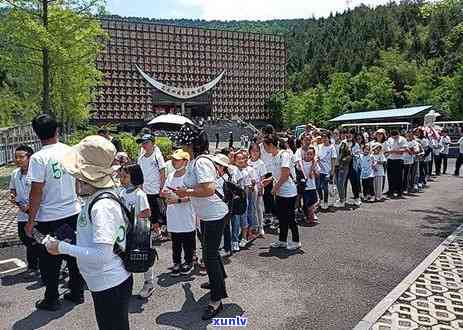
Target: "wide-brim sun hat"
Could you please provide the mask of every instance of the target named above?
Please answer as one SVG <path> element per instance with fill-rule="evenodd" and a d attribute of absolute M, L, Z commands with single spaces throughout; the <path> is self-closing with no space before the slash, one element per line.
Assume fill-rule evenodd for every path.
<path fill-rule="evenodd" d="M 380 133 L 381 134 L 386 135 L 386 133 L 385 129 L 379 128 L 381 129 L 379 129 L 374 133 L 376 134 Z"/>
<path fill-rule="evenodd" d="M 100 136 L 88 136 L 76 145 L 71 148 L 62 158 L 62 165 L 67 172 L 74 177 L 91 185 L 97 188 L 110 188 L 114 186 L 114 182 L 112 176 L 114 170 L 112 166 L 116 153 L 115 146 L 108 140 Z"/>
<path fill-rule="evenodd" d="M 219 165 L 224 167 L 228 167 L 230 166 L 230 162 L 229 157 L 223 154 L 217 154 L 213 156 L 212 155 L 211 159 L 213 162 Z"/>

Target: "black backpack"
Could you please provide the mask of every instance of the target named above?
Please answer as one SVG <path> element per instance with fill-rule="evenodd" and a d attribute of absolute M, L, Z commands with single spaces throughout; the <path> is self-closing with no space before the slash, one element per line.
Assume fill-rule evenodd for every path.
<path fill-rule="evenodd" d="M 143 273 L 149 270 L 153 265 L 158 256 L 156 249 L 152 246 L 150 225 L 148 221 L 135 221 L 135 210 L 133 207 L 129 210 L 123 203 L 118 196 L 110 192 L 106 192 L 99 195 L 92 200 L 88 209 L 88 216 L 91 222 L 91 210 L 96 202 L 103 199 L 110 199 L 116 201 L 121 207 L 124 219 L 127 226 L 126 235 L 126 247 L 124 251 L 117 242 L 114 243 L 113 252 L 123 260 L 124 267 L 128 272 L 135 273 Z"/>
<path fill-rule="evenodd" d="M 215 193 L 222 201 L 226 203 L 229 209 L 229 215 L 242 215 L 246 212 L 247 208 L 247 195 L 244 189 L 243 189 L 237 185 L 221 176 L 224 181 L 223 187 L 224 195 L 217 190 L 216 189 Z M 215 164 L 212 159 L 206 156 L 197 158 L 205 158 L 210 160 L 213 164 L 215 169 Z"/>

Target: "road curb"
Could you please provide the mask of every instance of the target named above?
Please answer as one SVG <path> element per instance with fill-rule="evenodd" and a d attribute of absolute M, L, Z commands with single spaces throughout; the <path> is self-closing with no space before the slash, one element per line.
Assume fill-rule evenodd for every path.
<path fill-rule="evenodd" d="M 354 330 L 369 330 L 377 321 L 390 307 L 418 278 L 438 257 L 448 246 L 448 245 L 454 241 L 459 234 L 463 232 L 463 224 L 462 224 L 434 250 L 407 276 L 387 295 L 367 314 L 362 319 L 355 327 Z"/>

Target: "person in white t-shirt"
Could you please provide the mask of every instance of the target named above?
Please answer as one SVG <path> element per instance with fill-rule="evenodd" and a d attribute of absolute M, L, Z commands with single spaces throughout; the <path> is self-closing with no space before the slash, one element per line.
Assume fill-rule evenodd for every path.
<path fill-rule="evenodd" d="M 296 176 L 295 172 L 294 163 L 292 156 L 288 151 L 284 149 L 284 143 L 281 144 L 276 134 L 265 138 L 264 142 L 265 150 L 273 156 L 272 167 L 272 178 L 263 180 L 264 186 L 272 180 L 273 184 L 272 194 L 275 196 L 275 205 L 278 221 L 279 219 L 279 240 L 270 245 L 274 248 L 286 248 L 289 250 L 295 250 L 300 248 L 301 244 L 299 236 L 298 226 L 295 220 L 295 207 L 297 196 L 297 188 L 294 180 Z M 292 241 L 287 243 L 288 229 L 291 229 L 292 235 Z"/>
<path fill-rule="evenodd" d="M 114 185 L 111 166 L 117 151 L 111 142 L 100 136 L 88 136 L 64 154 L 62 164 L 66 171 L 77 179 L 77 192 L 84 204 L 78 220 L 76 246 L 63 241 L 50 240 L 45 244 L 49 253 L 55 255 L 61 254 L 75 257 L 87 285 L 92 295 L 96 319 L 99 329 L 129 329 L 129 300 L 131 295 L 133 283 L 133 277 L 124 267 L 122 260 L 113 250 L 116 243 L 125 250 L 127 228 L 121 205 L 115 199 L 100 197 L 101 193 L 111 194 L 118 199 Z"/>
<path fill-rule="evenodd" d="M 166 176 L 165 175 L 165 171 L 166 165 L 162 154 L 159 148 L 153 144 L 154 138 L 151 134 L 145 134 L 139 139 L 137 139 L 137 143 L 140 143 L 144 151 L 144 153 L 138 158 L 138 162 L 143 172 L 144 179 L 143 190 L 147 195 L 151 211 L 151 218 L 150 216 L 151 225 L 157 235 L 161 235 L 161 225 L 164 225 L 165 219 L 161 219 L 161 204 L 162 202 L 159 195 L 163 188 Z"/>
<path fill-rule="evenodd" d="M 27 145 L 21 144 L 15 150 L 15 163 L 17 168 L 12 172 L 9 185 L 10 195 L 10 202 L 18 208 L 16 216 L 18 224 L 18 236 L 26 248 L 27 270 L 28 274 L 36 276 L 39 274 L 39 249 L 36 245 L 36 241 L 27 236 L 24 229 L 28 219 L 29 199 L 31 184 L 27 177 L 27 174 L 30 158 L 33 153 L 33 149 Z"/>
<path fill-rule="evenodd" d="M 401 197 L 403 192 L 403 155 L 407 152 L 408 148 L 407 149 L 408 144 L 406 139 L 403 136 L 402 137 L 396 129 L 391 132 L 391 136 L 386 142 L 387 170 L 388 183 L 389 185 L 388 195 L 390 198 L 395 197 Z"/>
<path fill-rule="evenodd" d="M 306 184 L 305 189 L 303 195 L 303 202 L 307 217 L 307 223 L 311 225 L 318 222 L 318 218 L 315 212 L 316 207 L 318 204 L 318 196 L 316 188 L 316 179 L 320 174 L 320 168 L 316 159 L 316 153 L 315 148 L 311 146 L 312 147 L 308 147 L 307 152 L 303 152 L 301 164 L 302 164 L 301 169 L 304 175 Z"/>
<path fill-rule="evenodd" d="M 128 210 L 134 210 L 137 223 L 136 225 L 145 226 L 150 226 L 150 221 L 151 211 L 146 193 L 142 189 L 144 178 L 143 173 L 140 166 L 137 164 L 127 164 L 120 169 L 119 174 L 120 181 L 122 188 L 120 195 L 121 199 Z M 144 284 L 137 296 L 142 299 L 146 299 L 150 297 L 154 290 L 154 267 L 151 267 L 148 271 L 144 273 Z"/>
<path fill-rule="evenodd" d="M 189 154 L 181 149 L 174 151 L 172 158 L 172 162 L 175 172 L 171 173 L 168 177 L 161 196 L 167 199 L 167 228 L 172 237 L 173 266 L 171 276 L 175 277 L 180 275 L 189 275 L 193 269 L 193 256 L 196 249 L 196 239 L 195 235 L 196 229 L 196 216 L 189 197 L 185 197 L 181 198 L 175 194 L 175 190 L 185 187 L 184 183 L 184 179 L 186 171 L 186 167 L 190 159 Z M 181 262 L 182 250 L 184 254 L 184 263 Z"/>
<path fill-rule="evenodd" d="M 333 180 L 335 173 L 335 167 L 337 156 L 335 146 L 331 145 L 329 135 L 326 133 L 322 133 L 322 144 L 320 145 L 318 155 L 317 153 L 319 168 L 320 166 L 320 183 L 318 189 L 319 198 L 322 202 L 322 206 L 321 208 L 325 210 L 328 209 L 329 194 L 328 193 L 328 186 L 329 182 Z"/>
<path fill-rule="evenodd" d="M 442 160 L 442 166 L 443 164 L 442 173 L 445 175 L 447 171 L 448 158 L 449 152 L 449 147 L 451 143 L 450 137 L 448 135 L 448 131 L 447 129 L 443 129 L 441 133 L 440 140 L 440 142 L 442 146 L 442 150 L 440 156 Z M 439 167 L 439 171 L 440 173 L 440 169 Z"/>
<path fill-rule="evenodd" d="M 219 253 L 219 249 L 224 230 L 225 220 L 229 212 L 228 205 L 216 194 L 218 174 L 213 161 L 207 154 L 209 147 L 209 143 L 207 133 L 201 128 L 193 124 L 186 123 L 181 128 L 177 136 L 177 144 L 182 146 L 183 150 L 189 153 L 191 161 L 189 162 L 184 180 L 185 188 L 180 188 L 174 191 L 180 198 L 189 197 L 192 202 L 194 210 L 200 221 L 203 249 L 203 260 L 207 271 L 209 282 L 202 285 L 205 288 L 209 288 L 211 294 L 209 303 L 202 316 L 203 321 L 211 319 L 220 313 L 223 309 L 222 299 L 228 297 L 225 284 L 226 273 L 222 260 Z"/>
<path fill-rule="evenodd" d="M 272 196 L 273 182 L 270 180 L 268 180 L 269 184 L 265 186 L 263 200 L 264 200 L 265 212 L 266 217 L 270 223 L 275 211 L 275 202 L 273 194 Z M 271 170 L 272 166 L 272 162 L 273 156 L 266 151 L 263 142 L 259 143 L 261 154 L 261 160 L 263 161 L 267 171 L 265 175 L 266 178 L 271 178 L 272 176 Z M 267 125 L 263 130 L 263 138 L 273 135 L 275 130 L 272 125 Z"/>
<path fill-rule="evenodd" d="M 381 143 L 377 142 L 374 142 L 370 144 L 372 150 L 373 166 L 373 177 L 374 175 L 373 183 L 373 187 L 375 195 L 374 201 L 383 201 L 383 195 L 382 197 L 383 187 L 383 179 L 385 176 L 385 169 L 384 167 L 386 162 L 386 158 L 382 150 L 383 148 Z"/>
<path fill-rule="evenodd" d="M 265 234 L 264 229 L 264 206 L 263 195 L 264 189 L 262 185 L 262 180 L 264 180 L 266 175 L 267 171 L 266 167 L 264 163 L 260 158 L 261 155 L 259 145 L 254 143 L 249 147 L 250 158 L 248 161 L 248 163 L 254 170 L 256 174 L 256 197 L 255 201 L 256 209 L 256 217 L 257 223 L 258 237 L 263 238 Z"/>
<path fill-rule="evenodd" d="M 75 231 L 80 208 L 75 189 L 75 179 L 62 168 L 61 160 L 63 155 L 72 148 L 58 141 L 58 125 L 55 119 L 47 114 L 40 114 L 32 120 L 32 128 L 42 142 L 42 148 L 31 156 L 28 171 L 28 179 L 31 183 L 30 201 L 29 206 L 28 221 L 25 227 L 26 234 L 31 236 L 33 228 L 37 221 L 37 230 L 44 235 L 54 235 L 66 228 Z M 63 258 L 55 256 L 41 250 L 39 261 L 40 268 L 43 275 L 46 287 L 44 299 L 36 303 L 36 308 L 52 311 L 60 309 L 60 304 L 58 288 L 61 265 Z M 80 304 L 84 301 L 82 280 L 74 257 L 66 257 L 70 277 L 69 284 L 70 291 L 63 298 L 76 304 Z"/>

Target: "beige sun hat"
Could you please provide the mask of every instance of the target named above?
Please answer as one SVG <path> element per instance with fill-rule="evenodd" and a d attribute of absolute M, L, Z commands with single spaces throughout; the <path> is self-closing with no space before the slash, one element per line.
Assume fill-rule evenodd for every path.
<path fill-rule="evenodd" d="M 229 167 L 230 165 L 230 161 L 228 157 L 226 155 L 222 154 L 217 154 L 211 157 L 211 159 L 212 161 L 221 166 L 225 167 Z"/>
<path fill-rule="evenodd" d="M 97 188 L 110 188 L 114 186 L 112 175 L 113 173 L 112 164 L 115 158 L 116 150 L 113 144 L 108 140 L 103 137 L 94 135 L 96 136 L 89 136 L 85 138 L 71 149 L 72 150 L 65 154 L 62 160 L 62 164 L 66 171 L 76 178 L 89 184 Z"/>

